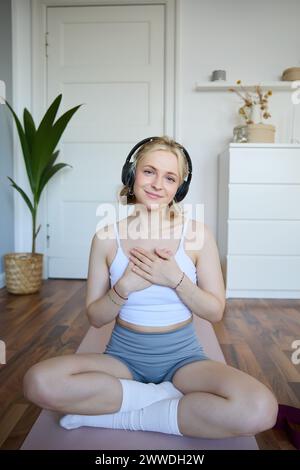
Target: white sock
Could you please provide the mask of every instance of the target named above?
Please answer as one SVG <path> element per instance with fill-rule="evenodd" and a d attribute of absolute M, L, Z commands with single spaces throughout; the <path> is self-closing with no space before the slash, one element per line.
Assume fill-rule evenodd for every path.
<path fill-rule="evenodd" d="M 180 398 L 184 395 L 169 381 L 162 382 L 158 384 L 150 383 L 143 383 L 138 381 L 126 379 L 118 379 L 121 383 L 123 391 L 122 403 L 119 412 L 125 412 L 143 408 L 157 401 L 160 401 L 164 399 L 175 398 Z"/>
<path fill-rule="evenodd" d="M 125 379 L 119 379 L 122 385 L 123 391 L 123 397 L 121 406 L 117 413 L 110 414 L 90 415 L 76 415 L 70 414 L 66 415 L 60 419 L 60 425 L 67 429 L 73 429 L 73 428 L 87 425 L 92 426 L 108 427 L 115 428 L 115 422 L 118 426 L 120 421 L 123 419 L 126 412 L 142 409 L 156 402 L 167 399 L 180 398 L 184 395 L 171 382 L 167 381 L 158 384 L 150 383 L 145 384 L 141 382 Z"/>
<path fill-rule="evenodd" d="M 74 429 L 83 426 L 99 427 L 103 428 L 124 429 L 134 431 L 142 430 L 143 431 L 151 431 L 184 436 L 179 430 L 178 426 L 177 409 L 180 398 L 174 398 L 172 399 L 166 399 L 159 401 L 139 410 L 110 414 L 92 416 L 80 415 L 67 415 L 60 419 L 60 425 L 67 429 Z"/>

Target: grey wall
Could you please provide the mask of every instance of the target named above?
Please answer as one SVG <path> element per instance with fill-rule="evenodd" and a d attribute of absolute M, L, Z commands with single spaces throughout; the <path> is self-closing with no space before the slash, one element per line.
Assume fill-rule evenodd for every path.
<path fill-rule="evenodd" d="M 3 256 L 6 253 L 14 250 L 13 192 L 14 190 L 11 186 L 7 176 L 13 177 L 13 153 L 12 130 L 12 119 L 7 112 L 9 112 L 5 105 L 0 105 L 0 284 L 1 282 L 1 275 L 4 271 Z M 6 98 L 9 103 L 12 103 L 12 37 L 11 6 L 11 0 L 0 0 L 0 79 L 6 82 Z"/>

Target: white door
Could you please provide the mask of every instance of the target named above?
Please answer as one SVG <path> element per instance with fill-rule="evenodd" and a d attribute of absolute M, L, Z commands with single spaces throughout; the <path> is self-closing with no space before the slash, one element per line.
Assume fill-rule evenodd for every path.
<path fill-rule="evenodd" d="M 86 278 L 91 240 L 102 218 L 95 214 L 99 204 L 117 202 L 117 192 L 121 186 L 121 170 L 129 151 L 138 141 L 150 136 L 164 134 L 164 70 L 165 58 L 164 27 L 164 5 L 117 5 L 112 6 L 66 7 L 48 7 L 47 12 L 48 49 L 47 56 L 47 100 L 49 105 L 58 94 L 62 93 L 63 97 L 58 116 L 75 105 L 84 103 L 72 118 L 58 146 L 60 153 L 56 163 L 65 162 L 73 167 L 62 168 L 47 185 L 48 248 L 48 277 L 69 278 Z"/>

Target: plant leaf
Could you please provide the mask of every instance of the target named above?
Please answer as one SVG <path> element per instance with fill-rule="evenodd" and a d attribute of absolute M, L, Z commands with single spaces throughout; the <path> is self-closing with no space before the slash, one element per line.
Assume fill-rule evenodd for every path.
<path fill-rule="evenodd" d="M 73 167 L 72 166 L 64 163 L 58 163 L 47 170 L 47 172 L 43 172 L 43 180 L 41 177 L 41 181 L 39 189 L 37 193 L 36 198 L 37 203 L 39 202 L 41 194 L 44 188 L 48 182 L 52 177 L 55 173 L 56 173 L 61 169 L 67 166 Z"/>
<path fill-rule="evenodd" d="M 14 118 L 18 132 L 21 145 L 23 153 L 23 156 L 29 181 L 32 190 L 34 193 L 35 187 L 35 181 L 33 177 L 32 166 L 32 159 L 26 136 L 21 123 L 18 117 L 8 102 L 5 99 L 5 102 L 12 114 Z"/>
<path fill-rule="evenodd" d="M 56 116 L 59 107 L 61 102 L 62 96 L 62 94 L 59 94 L 54 100 L 47 110 L 38 128 L 37 132 L 41 131 L 44 129 L 48 130 L 52 125 Z"/>
<path fill-rule="evenodd" d="M 46 183 L 45 184 L 45 180 L 49 171 L 50 171 L 53 166 L 55 161 L 57 158 L 59 154 L 59 150 L 57 150 L 57 151 L 53 153 L 49 159 L 49 161 L 48 163 L 43 170 L 39 182 L 35 196 L 35 198 L 38 198 L 38 200 L 40 199 L 41 195 Z"/>
<path fill-rule="evenodd" d="M 33 151 L 34 155 L 34 159 L 36 163 L 36 176 L 38 180 L 44 169 L 48 164 L 51 157 L 58 143 L 60 138 L 72 116 L 81 105 L 79 105 L 69 110 L 60 117 L 52 127 L 38 129 L 37 133 L 34 147 Z"/>
<path fill-rule="evenodd" d="M 30 200 L 26 194 L 12 179 L 13 178 L 8 177 L 8 178 L 11 182 L 13 187 L 20 193 L 25 201 L 31 212 L 33 215 L 34 209 Z"/>
<path fill-rule="evenodd" d="M 62 94 L 59 94 L 54 100 L 50 106 L 45 113 L 39 126 L 36 132 L 34 143 L 32 149 L 33 173 L 35 181 L 39 180 L 41 172 L 40 170 L 41 164 L 41 159 L 43 159 L 43 155 L 45 144 L 49 138 L 49 133 L 52 128 L 53 123 L 57 113 L 62 98 Z M 52 154 L 52 151 L 47 154 Z"/>
<path fill-rule="evenodd" d="M 25 107 L 24 111 L 23 116 L 25 135 L 26 135 L 28 145 L 30 152 L 32 151 L 36 130 L 34 122 L 32 117 L 28 110 Z"/>

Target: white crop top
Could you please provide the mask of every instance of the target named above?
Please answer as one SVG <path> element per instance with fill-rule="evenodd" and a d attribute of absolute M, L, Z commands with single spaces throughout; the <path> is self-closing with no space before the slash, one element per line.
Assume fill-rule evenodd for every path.
<path fill-rule="evenodd" d="M 181 300 L 175 290 L 169 287 L 154 284 L 144 289 L 130 293 L 127 300 L 119 312 L 119 317 L 127 322 L 139 325 L 150 326 L 165 326 L 170 325 L 184 321 L 192 316 L 192 312 Z M 197 284 L 197 277 L 196 268 L 191 259 L 185 252 L 183 246 L 184 238 L 189 219 L 187 218 L 184 224 L 179 246 L 174 256 L 178 265 L 185 274 L 190 278 L 193 283 Z M 110 267 L 110 283 L 111 287 L 121 278 L 128 264 L 129 260 L 122 249 L 116 223 L 115 220 L 114 225 L 118 248 L 117 253 Z"/>

